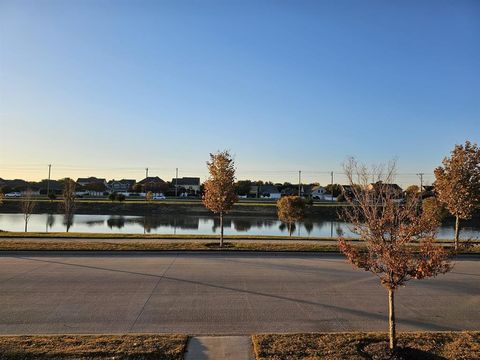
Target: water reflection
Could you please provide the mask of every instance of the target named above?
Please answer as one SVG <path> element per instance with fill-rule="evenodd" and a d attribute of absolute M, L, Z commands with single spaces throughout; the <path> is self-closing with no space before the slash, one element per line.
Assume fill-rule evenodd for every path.
<path fill-rule="evenodd" d="M 72 214 L 67 214 L 63 216 L 63 225 L 65 226 L 66 230 L 66 232 L 70 232 L 69 231 L 74 222 L 74 215 Z"/>
<path fill-rule="evenodd" d="M 46 226 L 45 231 L 48 232 L 50 227 L 51 229 L 55 223 L 55 216 L 52 214 L 48 214 L 46 217 Z"/>
<path fill-rule="evenodd" d="M 134 216 L 106 215 L 83 215 L 79 214 L 74 217 L 67 218 L 58 214 L 32 214 L 29 223 L 29 231 L 79 232 L 120 233 L 151 233 L 174 234 L 219 234 L 219 219 L 215 216 L 184 216 L 162 215 Z M 239 217 L 227 216 L 224 220 L 225 234 L 232 235 L 288 235 L 288 226 L 272 217 Z M 353 236 L 349 229 L 348 224 L 338 221 L 327 221 L 310 219 L 292 226 L 292 235 L 319 237 L 335 237 L 339 234 L 346 236 Z M 0 214 L 0 229 L 12 231 L 23 231 L 23 219 L 22 214 Z M 480 228 L 465 228 L 461 231 L 464 238 L 476 238 L 480 236 Z M 453 237 L 453 227 L 440 227 L 438 237 L 443 238 Z"/>

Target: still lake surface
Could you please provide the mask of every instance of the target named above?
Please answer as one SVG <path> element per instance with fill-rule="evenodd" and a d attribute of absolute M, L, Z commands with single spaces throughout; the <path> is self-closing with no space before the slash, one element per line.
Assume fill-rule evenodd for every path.
<path fill-rule="evenodd" d="M 203 234 L 208 235 L 220 233 L 218 218 L 213 216 L 183 216 L 161 215 L 137 216 L 102 215 L 83 215 L 79 214 L 74 216 L 73 223 L 70 227 L 69 232 L 102 233 L 175 234 Z M 230 235 L 288 235 L 287 226 L 274 217 L 249 217 L 227 216 L 224 220 L 225 234 Z M 346 236 L 355 236 L 350 232 L 348 224 L 340 221 L 323 221 L 315 219 L 301 222 L 294 228 L 293 235 L 315 237 L 335 237 L 340 230 Z M 28 231 L 35 232 L 66 232 L 66 225 L 63 214 L 32 214 L 28 224 Z M 24 221 L 23 214 L 0 214 L 0 230 L 9 231 L 24 231 Z M 461 238 L 480 238 L 480 227 L 463 227 L 461 234 Z M 453 226 L 442 226 L 438 232 L 438 238 L 454 238 Z"/>

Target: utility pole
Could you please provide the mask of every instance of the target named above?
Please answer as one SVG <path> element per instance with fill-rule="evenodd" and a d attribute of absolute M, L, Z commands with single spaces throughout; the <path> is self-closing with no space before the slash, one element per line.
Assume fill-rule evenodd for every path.
<path fill-rule="evenodd" d="M 419 176 L 420 180 L 420 194 L 423 190 L 423 177 L 424 173 L 419 173 L 415 175 Z"/>
<path fill-rule="evenodd" d="M 178 194 L 177 193 L 178 189 L 177 191 L 178 187 L 178 168 L 176 168 L 175 186 L 175 196 L 176 198 Z"/>
<path fill-rule="evenodd" d="M 51 168 L 51 164 L 49 164 L 48 167 L 48 172 L 47 189 L 47 198 L 49 197 L 50 189 L 50 184 Z"/>
<path fill-rule="evenodd" d="M 298 196 L 301 196 L 301 170 L 299 170 L 299 179 L 298 192 Z"/>
<path fill-rule="evenodd" d="M 334 188 L 333 190 L 334 176 L 334 172 L 332 171 L 330 175 L 331 175 L 331 192 L 330 190 L 331 194 L 331 202 L 333 202 L 333 192 Z"/>
<path fill-rule="evenodd" d="M 148 166 L 146 169 L 145 167 L 146 174 L 146 178 L 148 178 L 148 169 L 149 171 Z"/>

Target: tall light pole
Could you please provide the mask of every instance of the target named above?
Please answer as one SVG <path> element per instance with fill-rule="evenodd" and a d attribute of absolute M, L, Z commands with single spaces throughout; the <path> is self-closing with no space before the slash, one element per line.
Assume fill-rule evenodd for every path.
<path fill-rule="evenodd" d="M 177 193 L 178 189 L 177 191 L 178 187 L 178 168 L 176 168 L 175 186 L 175 196 L 176 198 L 178 194 Z"/>
<path fill-rule="evenodd" d="M 332 171 L 330 175 L 331 175 L 331 202 L 333 202 L 333 194 L 334 188 L 333 190 L 334 176 L 334 172 Z"/>
<path fill-rule="evenodd" d="M 298 192 L 298 196 L 301 196 L 301 170 L 299 170 L 299 177 Z"/>
<path fill-rule="evenodd" d="M 48 172 L 47 189 L 47 193 L 46 191 L 47 198 L 49 197 L 50 189 L 50 184 L 51 168 L 51 164 L 49 164 L 48 167 Z"/>
<path fill-rule="evenodd" d="M 419 173 L 415 175 L 419 176 L 420 180 L 420 192 L 424 191 L 423 190 L 423 177 L 424 173 Z"/>

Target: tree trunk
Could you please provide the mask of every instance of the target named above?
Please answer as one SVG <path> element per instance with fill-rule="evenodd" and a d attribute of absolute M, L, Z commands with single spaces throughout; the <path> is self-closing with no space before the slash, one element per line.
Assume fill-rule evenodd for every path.
<path fill-rule="evenodd" d="M 292 225 L 289 221 L 288 225 L 288 229 L 289 235 L 291 238 L 292 232 Z"/>
<path fill-rule="evenodd" d="M 454 239 L 455 245 L 455 250 L 458 250 L 459 242 L 459 237 L 460 225 L 460 221 L 459 216 L 456 216 L 455 227 L 455 235 Z"/>
<path fill-rule="evenodd" d="M 25 226 L 24 231 L 27 232 L 28 220 L 25 220 Z"/>
<path fill-rule="evenodd" d="M 221 230 L 220 235 L 220 247 L 223 247 L 224 228 L 223 223 L 223 212 L 220 212 L 220 226 Z"/>
<path fill-rule="evenodd" d="M 395 315 L 394 296 L 394 292 L 393 288 L 388 290 L 389 304 L 389 349 L 394 350 L 396 346 L 396 328 Z"/>

